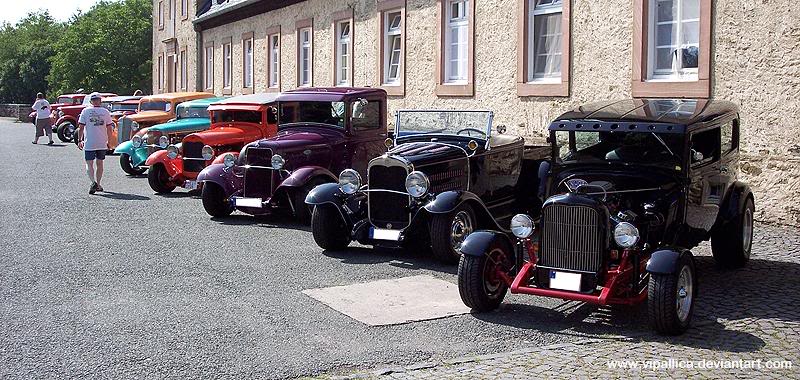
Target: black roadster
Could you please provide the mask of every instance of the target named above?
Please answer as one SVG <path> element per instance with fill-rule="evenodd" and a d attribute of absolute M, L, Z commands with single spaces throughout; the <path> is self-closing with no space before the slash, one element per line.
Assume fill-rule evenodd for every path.
<path fill-rule="evenodd" d="M 536 171 L 540 162 L 547 157 L 548 147 L 525 147 L 522 138 L 500 133 L 492 134 L 493 113 L 488 111 L 397 111 L 394 140 L 387 140 L 388 153 L 369 161 L 367 172 L 367 182 L 363 181 L 357 171 L 348 169 L 341 172 L 338 183 L 319 185 L 308 195 L 306 202 L 314 207 L 312 218 L 312 231 L 316 244 L 325 249 L 342 249 L 354 240 L 364 244 L 406 248 L 432 252 L 435 257 L 445 263 L 457 263 L 460 256 L 458 249 L 464 238 L 476 228 L 502 229 L 516 212 L 537 213 L 540 207 L 535 201 L 535 194 L 522 190 L 537 185 L 521 183 L 521 177 L 536 181 L 536 176 L 524 174 L 526 170 Z M 526 204 L 530 209 L 520 207 Z"/>
<path fill-rule="evenodd" d="M 552 158 L 540 168 L 540 196 L 544 200 L 540 218 L 521 214 L 513 217 L 510 226 L 511 234 L 499 231 L 477 231 L 467 237 L 461 247 L 462 256 L 458 271 L 460 293 L 464 304 L 480 312 L 498 308 L 507 291 L 599 304 L 634 304 L 647 301 L 652 326 L 660 333 L 679 334 L 688 329 L 697 293 L 697 274 L 691 248 L 710 238 L 714 258 L 720 266 L 737 268 L 746 264 L 750 256 L 753 231 L 754 198 L 748 186 L 737 180 L 740 123 L 737 106 L 729 102 L 708 100 L 666 100 L 631 99 L 583 106 L 562 115 L 549 126 Z"/>

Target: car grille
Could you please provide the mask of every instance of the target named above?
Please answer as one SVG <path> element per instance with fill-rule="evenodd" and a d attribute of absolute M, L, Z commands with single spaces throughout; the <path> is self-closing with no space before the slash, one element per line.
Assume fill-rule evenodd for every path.
<path fill-rule="evenodd" d="M 368 204 L 369 218 L 373 225 L 379 228 L 389 228 L 398 229 L 407 227 L 410 223 L 410 214 L 407 206 L 410 202 L 410 195 L 402 194 L 378 190 L 390 190 L 405 193 L 405 180 L 409 170 L 404 166 L 385 166 L 378 163 L 370 166 L 368 174 L 368 182 L 370 191 L 368 195 Z"/>
<path fill-rule="evenodd" d="M 129 140 L 132 134 L 131 127 L 132 127 L 132 123 L 130 119 L 126 117 L 121 117 L 123 118 L 118 119 L 118 130 L 117 134 L 118 138 L 118 144 Z"/>
<path fill-rule="evenodd" d="M 556 204 L 546 206 L 542 212 L 543 222 L 539 265 L 543 267 L 576 271 L 598 273 L 601 267 L 603 258 L 603 251 L 607 243 L 604 225 L 599 212 L 591 207 Z"/>
<path fill-rule="evenodd" d="M 245 160 L 245 164 L 251 166 L 245 169 L 244 174 L 244 196 L 249 197 L 266 199 L 272 195 L 272 182 L 273 170 L 269 169 L 271 166 L 271 158 L 273 154 L 272 150 L 263 148 L 249 147 L 246 152 Z"/>
<path fill-rule="evenodd" d="M 182 145 L 183 149 L 183 154 L 184 158 L 184 172 L 200 172 L 205 166 L 205 160 L 202 159 L 202 149 L 204 145 L 202 142 L 187 142 Z"/>

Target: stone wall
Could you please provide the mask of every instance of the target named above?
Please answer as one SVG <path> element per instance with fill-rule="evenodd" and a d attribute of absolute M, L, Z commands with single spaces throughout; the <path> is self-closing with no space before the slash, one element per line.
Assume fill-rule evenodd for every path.
<path fill-rule="evenodd" d="M 29 122 L 30 120 L 28 116 L 31 112 L 31 104 L 0 104 L 0 117 L 9 117 L 17 119 L 19 121 Z"/>
<path fill-rule="evenodd" d="M 171 27 L 172 20 L 169 19 L 169 0 L 153 0 L 154 5 L 153 32 L 153 94 L 168 92 L 166 76 L 166 57 L 165 60 L 164 89 L 158 90 L 158 56 L 167 53 L 168 45 L 175 44 L 177 57 L 175 81 L 175 91 L 181 91 L 181 76 L 180 55 L 181 49 L 186 49 L 187 69 L 187 91 L 196 91 L 197 85 L 197 50 L 196 41 L 197 35 L 194 30 L 192 21 L 196 12 L 196 0 L 188 0 L 188 16 L 185 20 L 181 15 L 181 0 L 172 0 L 176 7 L 175 33 L 173 33 Z M 163 1 L 165 17 L 163 30 L 159 28 L 157 14 L 159 1 Z"/>
<path fill-rule="evenodd" d="M 496 123 L 508 125 L 508 131 L 539 142 L 549 121 L 564 111 L 585 102 L 631 96 L 633 0 L 572 1 L 572 59 L 570 97 L 518 97 L 516 92 L 517 0 L 480 0 L 476 2 L 475 69 L 475 96 L 467 98 L 444 98 L 435 96 L 437 52 L 437 0 L 406 0 L 405 97 L 391 97 L 389 112 L 402 108 L 461 108 L 494 110 Z M 758 6 L 746 0 L 713 1 L 712 97 L 734 101 L 741 106 L 742 130 L 742 179 L 752 185 L 756 194 L 757 216 L 759 220 L 800 226 L 800 125 L 800 32 L 800 13 L 790 0 L 768 0 Z M 336 0 L 310 0 L 295 5 L 202 32 L 204 41 L 215 40 L 215 93 L 222 94 L 222 38 L 233 37 L 233 95 L 241 94 L 242 58 L 241 34 L 251 32 L 255 35 L 255 92 L 267 90 L 266 59 L 267 55 L 266 28 L 281 25 L 281 90 L 293 89 L 297 83 L 295 21 L 313 17 L 313 83 L 316 87 L 333 85 L 333 52 L 332 13 L 349 8 L 354 8 L 354 86 L 377 86 L 378 53 L 376 1 Z"/>

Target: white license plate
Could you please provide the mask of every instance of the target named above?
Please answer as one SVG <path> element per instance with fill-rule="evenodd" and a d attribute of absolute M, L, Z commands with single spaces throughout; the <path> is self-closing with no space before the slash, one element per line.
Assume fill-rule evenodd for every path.
<path fill-rule="evenodd" d="M 399 230 L 381 229 L 372 227 L 370 231 L 370 235 L 372 239 L 380 240 L 384 240 L 397 241 L 400 239 L 400 235 L 401 231 Z"/>
<path fill-rule="evenodd" d="M 186 189 L 191 190 L 196 190 L 197 188 L 197 181 L 193 180 L 186 180 L 184 183 L 183 187 Z"/>
<path fill-rule="evenodd" d="M 240 207 L 258 208 L 262 208 L 262 202 L 261 198 L 234 198 L 235 206 Z"/>
<path fill-rule="evenodd" d="M 574 291 L 580 291 L 581 285 L 581 274 L 575 273 L 570 273 L 550 270 L 550 288 L 563 290 Z"/>

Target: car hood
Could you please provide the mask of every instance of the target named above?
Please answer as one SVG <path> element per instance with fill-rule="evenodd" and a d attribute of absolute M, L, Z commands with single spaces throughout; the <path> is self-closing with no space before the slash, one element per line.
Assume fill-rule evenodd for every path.
<path fill-rule="evenodd" d="M 131 120 L 138 123 L 147 122 L 163 122 L 170 119 L 172 116 L 170 113 L 162 111 L 143 111 L 130 116 L 129 116 Z"/>
<path fill-rule="evenodd" d="M 287 130 L 281 131 L 276 135 L 271 137 L 254 142 L 253 144 L 261 148 L 270 148 L 277 153 L 280 152 L 286 152 L 299 149 L 312 149 L 315 147 L 327 147 L 335 144 L 345 138 L 343 132 L 320 128 L 302 128 L 296 127 Z"/>
<path fill-rule="evenodd" d="M 399 145 L 393 148 L 387 156 L 400 158 L 416 166 L 421 166 L 429 164 L 461 158 L 466 158 L 467 154 L 464 149 L 454 144 L 449 143 L 431 142 L 407 142 Z"/>
<path fill-rule="evenodd" d="M 147 130 L 156 130 L 165 134 L 169 134 L 181 132 L 207 130 L 210 126 L 210 120 L 207 118 L 186 118 L 184 119 L 179 119 L 174 121 L 152 126 Z"/>
<path fill-rule="evenodd" d="M 242 128 L 232 127 L 219 127 L 191 134 L 184 138 L 182 142 L 201 142 L 206 145 L 214 146 L 229 145 L 242 145 L 261 137 L 260 135 L 254 136 L 253 132 Z"/>

